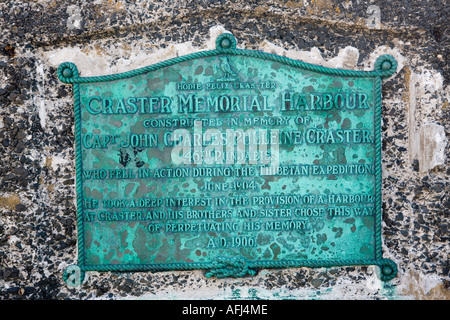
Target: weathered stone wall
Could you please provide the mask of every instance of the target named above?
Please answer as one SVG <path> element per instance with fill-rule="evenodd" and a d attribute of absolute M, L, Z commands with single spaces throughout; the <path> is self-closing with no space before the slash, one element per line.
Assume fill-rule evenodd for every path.
<path fill-rule="evenodd" d="M 449 261 L 450 163 L 449 48 L 449 31 L 450 8 L 447 1 L 418 0 L 414 1 L 310 0 L 288 1 L 279 0 L 259 1 L 248 0 L 186 1 L 103 0 L 87 1 L 36 0 L 32 1 L 0 0 L 0 167 L 0 299 L 107 299 L 126 298 L 173 299 L 196 298 L 395 299 L 449 299 Z M 77 241 L 75 197 L 74 132 L 72 89 L 57 79 L 56 68 L 61 62 L 70 61 L 77 65 L 82 76 L 101 75 L 127 71 L 163 60 L 201 50 L 213 49 L 216 36 L 226 30 L 238 38 L 238 48 L 259 50 L 329 67 L 372 71 L 375 59 L 382 54 L 392 54 L 399 63 L 397 73 L 383 82 L 382 131 L 383 224 L 383 256 L 397 262 L 399 270 L 396 278 L 386 283 L 380 281 L 375 267 L 296 268 L 260 271 L 257 276 L 238 279 L 206 279 L 201 270 L 153 273 L 109 273 L 89 272 L 87 281 L 78 289 L 67 288 L 62 278 L 64 267 L 76 263 Z"/>

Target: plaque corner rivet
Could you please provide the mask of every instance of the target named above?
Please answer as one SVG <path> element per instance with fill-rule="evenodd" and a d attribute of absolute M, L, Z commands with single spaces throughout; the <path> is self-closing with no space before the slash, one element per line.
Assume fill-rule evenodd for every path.
<path fill-rule="evenodd" d="M 383 73 L 381 75 L 382 77 L 386 77 L 390 76 L 396 71 L 397 67 L 397 63 L 395 59 L 395 58 L 390 55 L 383 55 L 378 58 L 375 63 L 375 71 Z"/>
<path fill-rule="evenodd" d="M 73 73 L 71 69 L 69 68 L 65 68 L 63 71 L 63 76 L 67 78 L 68 78 L 72 77 Z"/>
<path fill-rule="evenodd" d="M 380 265 L 381 279 L 384 281 L 388 281 L 393 279 L 397 274 L 397 268 L 396 263 L 389 259 L 383 259 Z"/>
<path fill-rule="evenodd" d="M 383 274 L 386 275 L 390 275 L 392 272 L 392 268 L 388 266 L 384 266 L 382 272 L 383 270 Z"/>
<path fill-rule="evenodd" d="M 382 66 L 382 70 L 387 71 L 392 67 L 391 63 L 388 61 L 384 61 L 386 62 L 383 62 Z"/>

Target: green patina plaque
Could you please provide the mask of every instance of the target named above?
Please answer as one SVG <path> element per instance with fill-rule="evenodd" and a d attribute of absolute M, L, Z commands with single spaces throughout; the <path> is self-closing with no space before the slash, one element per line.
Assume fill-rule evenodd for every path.
<path fill-rule="evenodd" d="M 65 63 L 58 68 L 58 77 L 62 82 L 73 84 L 75 114 L 77 218 L 79 254 L 77 267 L 82 271 L 150 271 L 193 269 L 207 269 L 206 276 L 220 277 L 254 275 L 259 268 L 318 267 L 353 265 L 379 265 L 382 279 L 389 280 L 396 275 L 396 264 L 381 256 L 381 80 L 395 73 L 396 60 L 387 54 L 377 59 L 374 70 L 365 72 L 331 69 L 256 51 L 237 49 L 235 38 L 230 34 L 223 34 L 216 40 L 216 49 L 191 54 L 125 73 L 96 77 L 79 77 L 75 64 Z"/>

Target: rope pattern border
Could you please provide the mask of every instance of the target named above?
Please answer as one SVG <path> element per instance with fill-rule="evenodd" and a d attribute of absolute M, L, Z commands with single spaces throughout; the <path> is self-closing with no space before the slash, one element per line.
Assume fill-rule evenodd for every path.
<path fill-rule="evenodd" d="M 342 267 L 347 266 L 364 266 L 375 265 L 379 267 L 379 276 L 382 281 L 388 281 L 394 278 L 397 273 L 397 266 L 392 260 L 388 259 L 346 260 L 311 260 L 299 261 L 295 260 L 273 261 L 250 261 L 242 257 L 218 257 L 215 261 L 208 263 L 188 263 L 152 264 L 105 265 L 76 265 L 81 271 L 81 284 L 85 278 L 85 272 L 89 271 L 112 272 L 156 272 L 176 270 L 178 271 L 199 269 L 206 270 L 205 275 L 207 278 L 214 277 L 220 278 L 229 277 L 238 277 L 253 276 L 257 274 L 259 269 L 299 267 L 318 268 Z M 67 273 L 65 270 L 64 275 L 64 280 L 67 281 Z M 65 269 L 67 270 L 71 268 L 75 265 L 71 265 Z"/>
<path fill-rule="evenodd" d="M 397 63 L 394 57 L 387 55 L 383 55 L 377 58 L 373 71 L 357 71 L 327 68 L 263 52 L 240 49 L 236 49 L 236 39 L 230 33 L 222 33 L 216 40 L 216 49 L 194 53 L 160 62 L 149 66 L 127 72 L 110 75 L 93 77 L 80 77 L 77 66 L 70 62 L 64 62 L 57 68 L 57 76 L 62 83 L 73 84 L 75 126 L 76 138 L 75 142 L 76 160 L 77 217 L 78 237 L 78 261 L 77 265 L 81 271 L 81 279 L 85 279 L 85 271 L 152 271 L 209 269 L 205 276 L 209 278 L 213 276 L 220 278 L 225 277 L 242 277 L 248 275 L 256 275 L 257 269 L 264 268 L 309 267 L 314 268 L 340 266 L 377 265 L 380 269 L 380 279 L 387 282 L 397 275 L 397 266 L 392 260 L 382 259 L 381 240 L 381 104 L 381 79 L 392 76 L 397 68 Z M 218 257 L 215 261 L 208 263 L 185 263 L 126 265 L 85 265 L 84 240 L 82 185 L 82 165 L 81 136 L 77 133 L 81 132 L 81 104 L 79 84 L 119 80 L 150 72 L 169 66 L 189 60 L 219 55 L 231 55 L 252 57 L 281 63 L 306 70 L 329 75 L 335 75 L 349 77 L 375 78 L 375 107 L 374 122 L 376 163 L 375 168 L 376 211 L 375 226 L 375 259 L 359 260 L 311 260 L 257 261 L 249 261 L 241 257 Z M 63 279 L 67 282 L 68 274 L 64 271 Z"/>
<path fill-rule="evenodd" d="M 75 64 L 69 62 L 65 62 L 60 65 L 57 70 L 57 75 L 61 82 L 69 84 L 101 82 L 118 80 L 135 76 L 156 70 L 190 60 L 220 55 L 230 55 L 251 57 L 273 61 L 310 71 L 331 75 L 335 75 L 349 77 L 375 77 L 386 78 L 392 76 L 396 70 L 397 64 L 395 58 L 390 55 L 383 55 L 377 58 L 373 71 L 358 71 L 328 68 L 303 62 L 280 56 L 263 52 L 236 48 L 236 40 L 230 33 L 222 33 L 216 40 L 216 49 L 207 51 L 202 51 L 171 59 L 131 71 L 111 75 L 88 77 L 79 77 L 78 69 Z"/>

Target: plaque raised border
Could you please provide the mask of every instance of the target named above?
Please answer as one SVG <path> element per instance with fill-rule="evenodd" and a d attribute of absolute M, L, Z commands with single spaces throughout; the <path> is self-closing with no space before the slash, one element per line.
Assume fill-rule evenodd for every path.
<path fill-rule="evenodd" d="M 382 79 L 393 75 L 397 67 L 397 63 L 391 55 L 382 55 L 376 60 L 373 71 L 360 71 L 333 69 L 307 63 L 272 54 L 261 52 L 236 48 L 236 39 L 230 33 L 222 33 L 216 40 L 216 49 L 194 53 L 164 61 L 145 67 L 127 72 L 109 75 L 92 77 L 81 77 L 75 64 L 68 62 L 62 63 L 57 70 L 57 75 L 61 82 L 73 85 L 75 132 L 76 175 L 77 209 L 78 251 L 78 261 L 76 266 L 69 266 L 64 273 L 64 279 L 74 279 L 73 274 L 77 273 L 77 280 L 80 284 L 85 277 L 85 271 L 152 271 L 183 270 L 204 269 L 209 270 L 205 276 L 228 277 L 237 277 L 256 274 L 256 269 L 268 268 L 309 267 L 314 268 L 340 266 L 375 265 L 379 267 L 379 276 L 384 281 L 389 281 L 397 275 L 397 267 L 393 260 L 382 258 L 381 223 L 382 219 L 381 190 L 381 114 L 382 95 L 381 90 Z M 123 79 L 150 72 L 190 60 L 218 55 L 223 56 L 243 56 L 278 62 L 289 66 L 326 75 L 335 75 L 345 77 L 370 78 L 375 80 L 374 93 L 374 135 L 375 161 L 374 165 L 375 177 L 375 199 L 374 203 L 375 213 L 375 259 L 337 260 L 292 260 L 270 261 L 250 261 L 240 256 L 228 257 L 220 257 L 212 262 L 202 262 L 151 264 L 86 265 L 84 251 L 83 187 L 82 169 L 81 112 L 80 84 L 112 81 Z"/>

